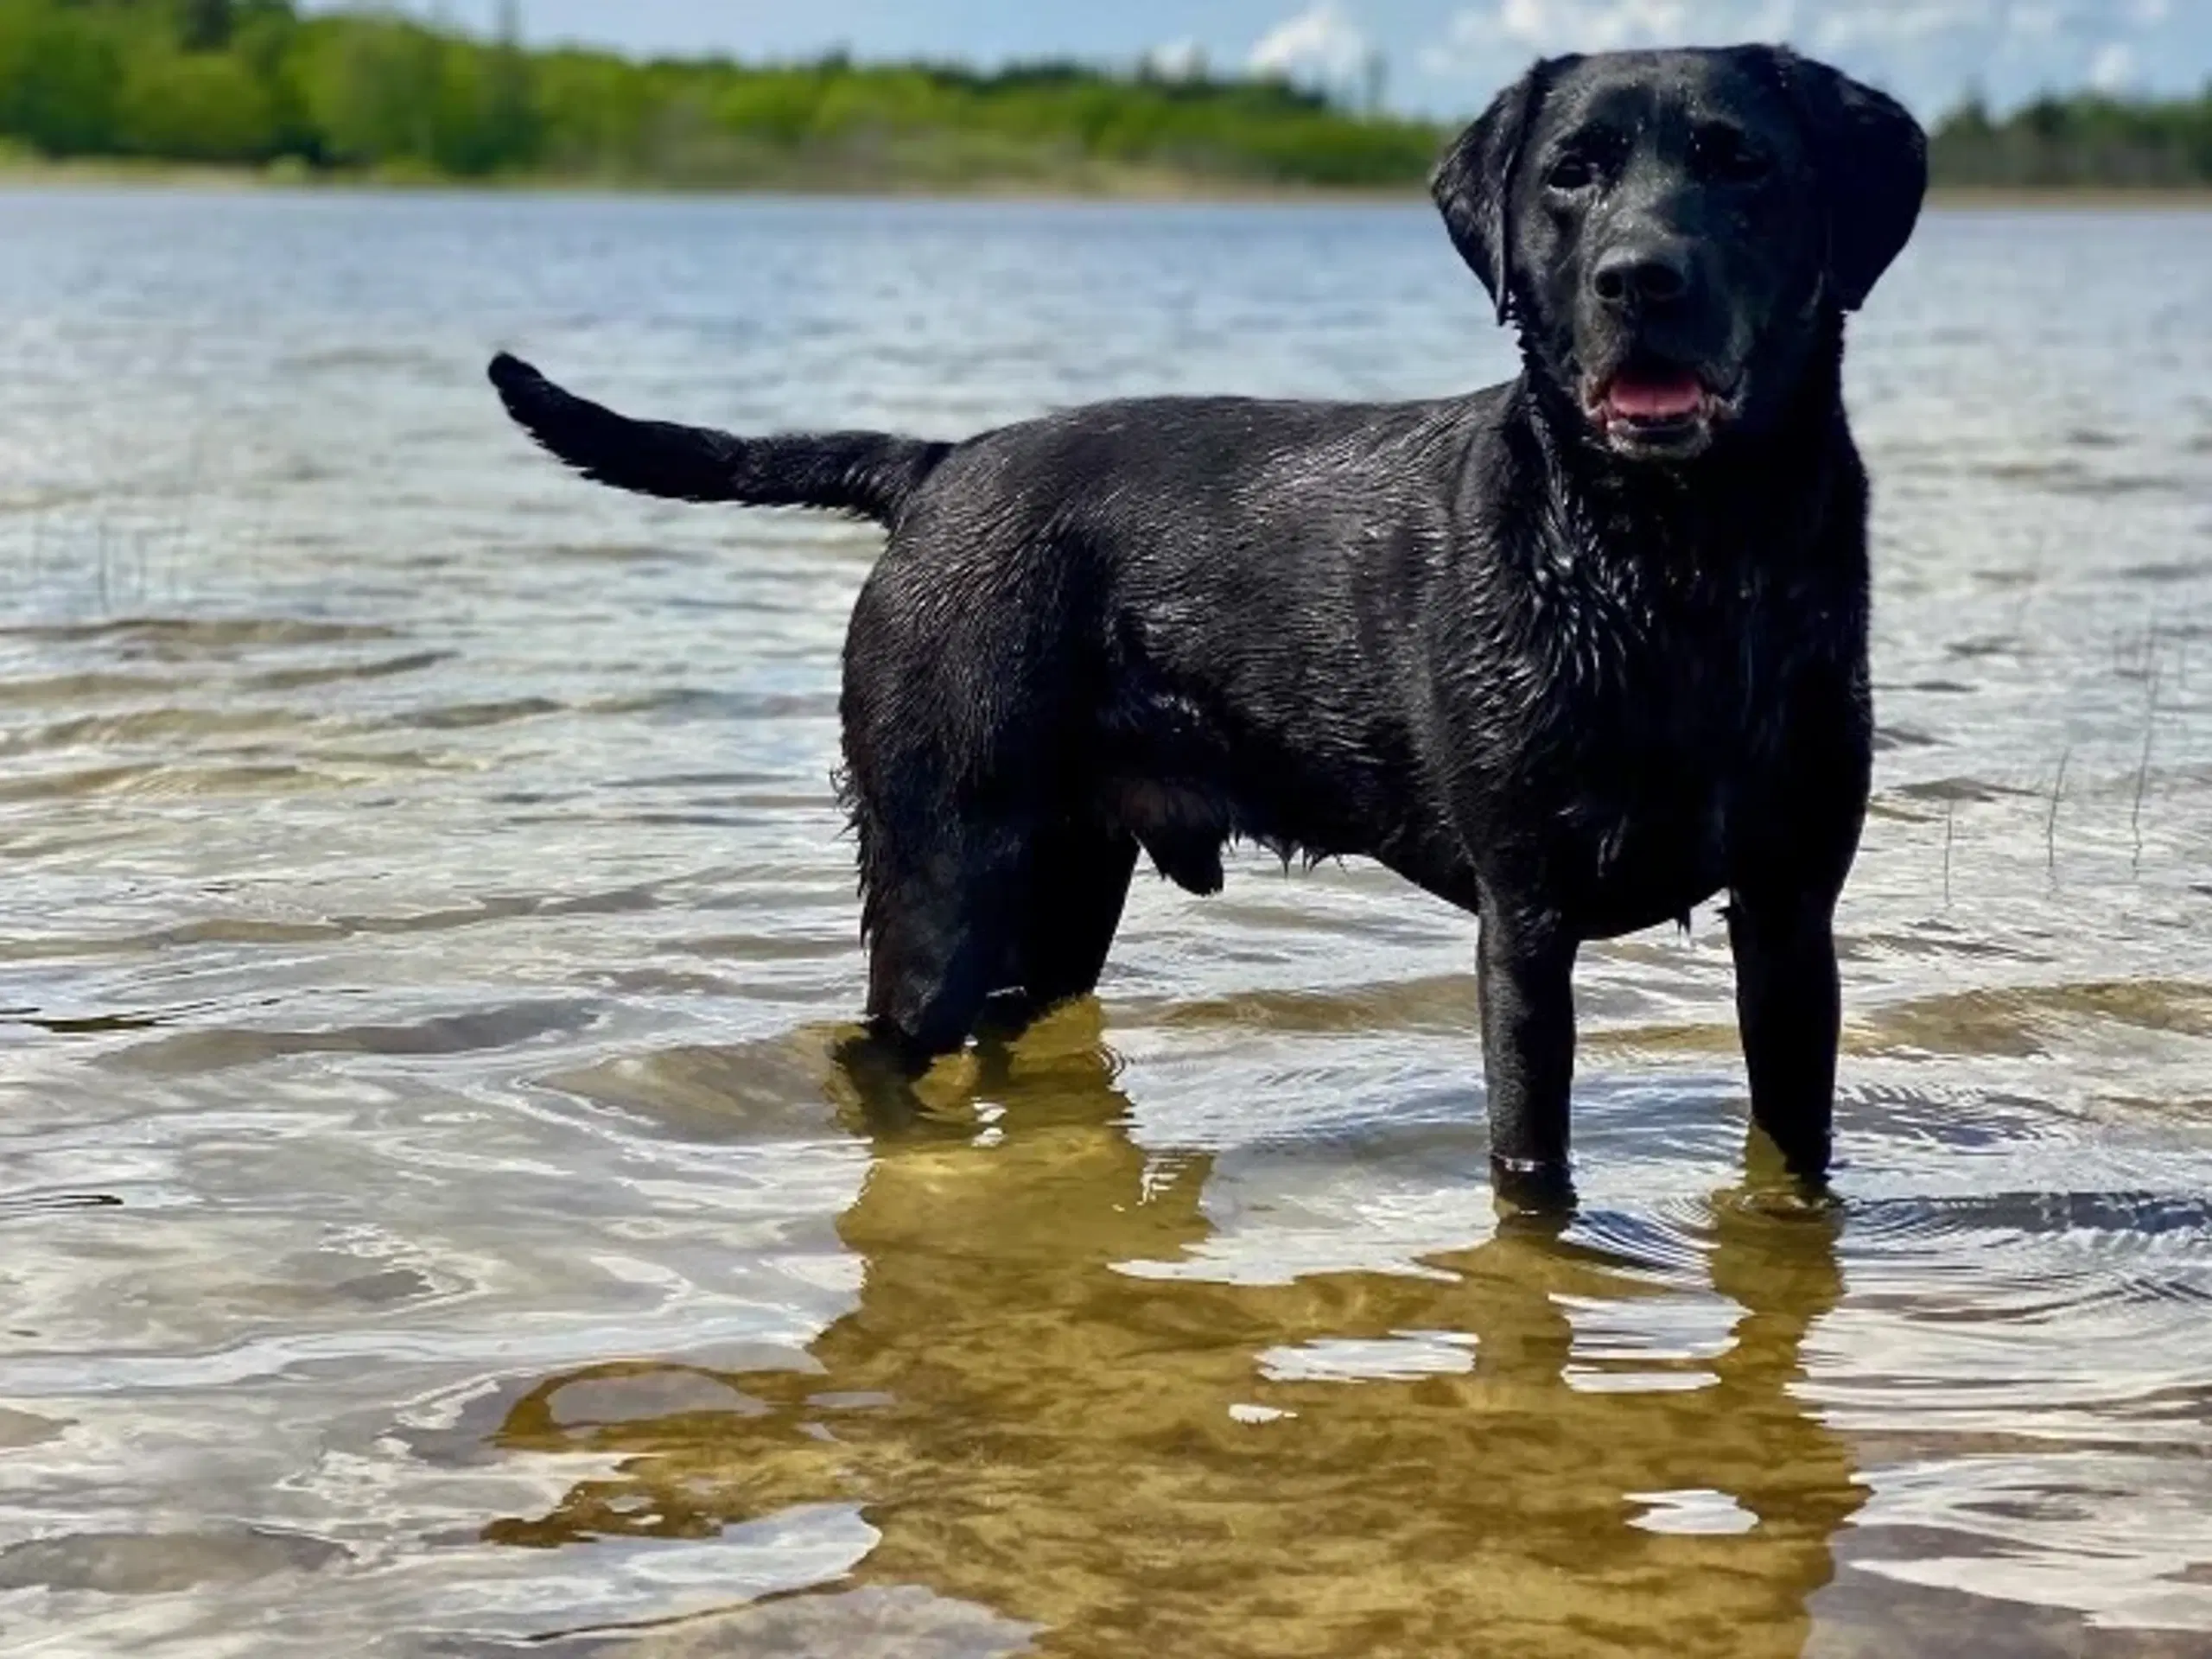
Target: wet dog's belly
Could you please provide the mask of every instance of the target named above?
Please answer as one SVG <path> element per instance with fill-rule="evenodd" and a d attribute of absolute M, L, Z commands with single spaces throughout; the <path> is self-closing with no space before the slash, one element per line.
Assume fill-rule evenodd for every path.
<path fill-rule="evenodd" d="M 1476 876 L 1472 863 L 1440 838 L 1332 822 L 1326 829 L 1274 803 L 1203 779 L 1116 775 L 1104 780 L 1097 798 L 1104 817 L 1135 836 L 1161 874 L 1195 894 L 1212 894 L 1224 886 L 1222 849 L 1231 841 L 1249 841 L 1287 858 L 1355 855 L 1373 857 L 1427 890 L 1470 911 L 1475 907 Z M 1544 887 L 1580 936 L 1603 939 L 1685 918 L 1690 911 L 1726 887 L 1730 823 L 1726 804 L 1717 789 L 1624 810 L 1597 811 L 1586 808 L 1561 816 L 1558 833 L 1543 849 Z"/>

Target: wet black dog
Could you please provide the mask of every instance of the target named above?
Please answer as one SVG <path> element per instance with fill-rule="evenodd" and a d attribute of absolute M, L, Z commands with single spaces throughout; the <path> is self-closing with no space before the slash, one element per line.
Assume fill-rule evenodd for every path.
<path fill-rule="evenodd" d="M 1192 893 L 1217 890 L 1229 838 L 1313 855 L 1366 855 L 1479 918 L 1479 988 L 1493 1159 L 1522 1185 L 1565 1181 L 1574 1036 L 1571 975 L 1579 943 L 1665 922 L 1726 889 L 1754 1116 L 1806 1176 L 1827 1166 L 1840 1016 L 1832 913 L 1856 850 L 1871 779 L 1866 482 L 1840 397 L 1844 322 L 1909 238 L 1925 190 L 1924 135 L 1890 99 L 1787 51 L 1747 48 L 1552 59 L 1502 94 L 1442 162 L 1433 188 L 1455 245 L 1520 332 L 1525 368 L 1511 384 L 1439 404 L 1367 406 L 1174 399 L 1096 405 L 947 445 L 871 434 L 753 438 L 627 419 L 572 397 L 506 356 L 491 371 L 512 414 L 554 454 L 605 483 L 676 499 L 839 508 L 890 525 L 890 545 L 861 594 L 846 648 L 842 715 L 876 1036 L 911 1062 L 959 1048 L 995 992 L 1042 1007 L 1093 988 L 1140 852 Z"/>

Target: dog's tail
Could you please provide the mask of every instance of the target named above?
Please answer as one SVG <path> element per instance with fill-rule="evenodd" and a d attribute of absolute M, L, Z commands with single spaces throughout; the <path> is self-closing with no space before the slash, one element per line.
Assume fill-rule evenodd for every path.
<path fill-rule="evenodd" d="M 525 363 L 503 352 L 492 361 L 488 373 L 510 415 L 547 451 L 595 481 L 640 493 L 690 501 L 807 506 L 839 511 L 889 524 L 952 446 L 866 431 L 745 438 L 710 429 L 632 419 L 569 393 Z"/>

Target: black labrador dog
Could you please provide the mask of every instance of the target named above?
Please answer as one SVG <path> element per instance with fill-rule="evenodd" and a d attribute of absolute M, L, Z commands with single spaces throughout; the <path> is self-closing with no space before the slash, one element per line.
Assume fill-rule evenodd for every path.
<path fill-rule="evenodd" d="M 1140 853 L 1193 893 L 1221 887 L 1223 844 L 1242 836 L 1289 856 L 1367 855 L 1479 918 L 1479 995 L 1493 1162 L 1519 1191 L 1566 1188 L 1577 946 L 1671 919 L 1725 890 L 1754 1117 L 1808 1179 L 1826 1172 L 1840 1014 L 1832 914 L 1857 848 L 1870 785 L 1866 483 L 1840 394 L 1844 322 L 1910 238 L 1925 192 L 1924 134 L 1888 97 L 1783 49 L 1752 48 L 1553 58 L 1503 92 L 1446 155 L 1432 181 L 1453 244 L 1518 331 L 1524 367 L 1511 383 L 1446 401 L 1386 406 L 1174 398 L 1102 404 L 945 444 L 872 433 L 753 438 L 627 418 L 572 396 L 505 354 L 490 372 L 512 415 L 554 454 L 600 481 L 665 498 L 836 509 L 887 524 L 889 546 L 860 594 L 846 645 L 842 710 L 849 804 L 858 836 L 873 1035 L 909 1065 L 962 1047 L 998 992 L 1037 1009 L 1093 988 Z"/>

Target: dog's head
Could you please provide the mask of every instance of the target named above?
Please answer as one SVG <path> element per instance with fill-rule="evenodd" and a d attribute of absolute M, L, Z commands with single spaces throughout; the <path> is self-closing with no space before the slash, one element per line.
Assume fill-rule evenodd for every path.
<path fill-rule="evenodd" d="M 1925 135 L 1910 113 L 1884 94 L 1780 48 L 1744 47 L 1718 50 L 1618 54 L 1544 60 L 1501 94 L 1440 164 L 1432 184 L 1456 247 L 1496 299 L 1501 318 L 1518 324 L 1529 365 L 1579 408 L 1592 440 L 1620 456 L 1655 461 L 1688 460 L 1735 433 L 1757 433 L 1784 412 L 1840 313 L 1858 308 L 1911 233 L 1926 187 Z"/>

